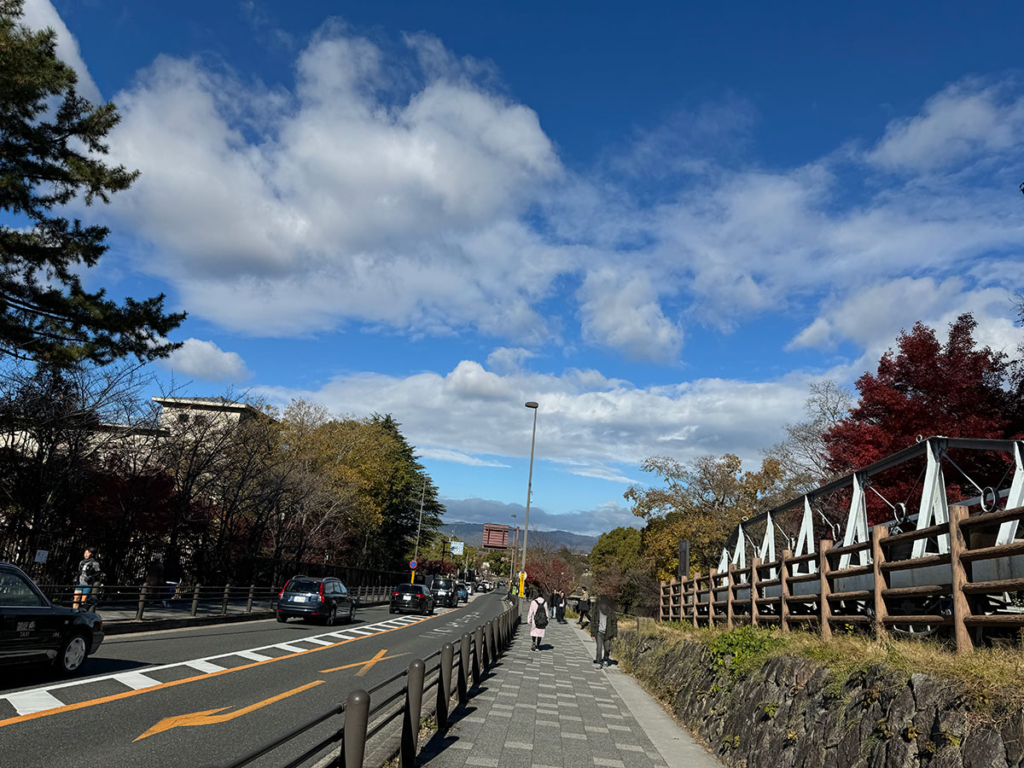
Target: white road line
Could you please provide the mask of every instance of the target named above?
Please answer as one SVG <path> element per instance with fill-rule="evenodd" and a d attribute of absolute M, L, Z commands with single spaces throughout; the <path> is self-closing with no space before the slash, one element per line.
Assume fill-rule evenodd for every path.
<path fill-rule="evenodd" d="M 233 653 L 225 654 L 210 658 L 224 658 L 230 656 L 237 656 L 254 661 L 265 661 L 273 657 L 262 655 L 253 651 L 238 651 Z"/>
<path fill-rule="evenodd" d="M 369 636 L 375 633 L 367 632 L 366 629 L 352 629 L 347 632 L 355 633 L 362 636 Z"/>
<path fill-rule="evenodd" d="M 130 672 L 112 676 L 113 679 L 135 690 L 146 688 L 159 685 L 160 681 L 154 679 L 139 672 Z"/>
<path fill-rule="evenodd" d="M 326 646 L 334 644 L 329 641 L 320 639 L 316 637 L 310 638 L 304 638 L 302 642 L 309 642 L 321 646 Z"/>
<path fill-rule="evenodd" d="M 64 706 L 56 697 L 44 690 L 35 690 L 12 694 L 6 697 L 9 703 L 15 708 L 19 715 L 24 715 Z"/>
<path fill-rule="evenodd" d="M 282 643 L 270 647 L 279 649 L 284 650 L 290 653 L 299 653 L 304 652 L 311 649 L 305 648 L 300 648 L 286 643 Z"/>
<path fill-rule="evenodd" d="M 226 668 L 223 667 L 204 660 L 193 661 L 185 662 L 184 664 L 198 671 L 205 673 L 211 673 L 220 671 Z"/>

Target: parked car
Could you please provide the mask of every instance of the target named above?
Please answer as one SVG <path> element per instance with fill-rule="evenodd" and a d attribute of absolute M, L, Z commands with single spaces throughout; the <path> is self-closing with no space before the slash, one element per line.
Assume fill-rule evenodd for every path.
<path fill-rule="evenodd" d="M 485 581 L 479 581 L 476 586 L 476 591 L 478 592 L 485 593 L 491 590 L 490 584 Z"/>
<path fill-rule="evenodd" d="M 469 595 L 469 591 L 468 587 L 466 583 L 461 581 L 456 583 L 456 589 L 460 602 L 468 602 Z"/>
<path fill-rule="evenodd" d="M 449 577 L 435 577 L 430 589 L 437 605 L 444 607 L 457 607 L 459 598 L 456 589 L 455 581 Z"/>
<path fill-rule="evenodd" d="M 298 575 L 290 579 L 279 594 L 276 610 L 277 621 L 284 623 L 290 618 L 298 617 L 305 620 L 320 619 L 329 626 L 334 624 L 340 619 L 348 623 L 354 619 L 356 604 L 341 581 L 334 577 L 314 577 Z"/>
<path fill-rule="evenodd" d="M 77 610 L 52 604 L 27 575 L 15 566 L 0 562 L 0 665 L 17 663 L 50 661 L 61 673 L 69 675 L 79 671 L 89 655 L 99 647 L 104 638 L 102 618 L 95 613 Z"/>
<path fill-rule="evenodd" d="M 417 612 L 423 615 L 430 615 L 434 614 L 435 601 L 430 589 L 424 585 L 403 583 L 397 586 L 392 594 L 389 611 L 392 614 L 400 612 Z"/>

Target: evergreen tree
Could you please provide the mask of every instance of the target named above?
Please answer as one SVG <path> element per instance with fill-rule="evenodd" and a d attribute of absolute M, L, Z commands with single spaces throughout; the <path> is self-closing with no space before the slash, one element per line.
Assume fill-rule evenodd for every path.
<path fill-rule="evenodd" d="M 97 198 L 107 204 L 110 194 L 127 189 L 138 175 L 121 166 L 109 167 L 100 158 L 109 151 L 104 139 L 120 119 L 112 102 L 95 107 L 76 93 L 77 74 L 56 56 L 56 33 L 52 30 L 34 32 L 20 23 L 24 0 L 0 0 L 0 208 L 20 226 L 0 225 L 0 353 L 61 365 L 84 361 L 103 364 L 131 354 L 143 360 L 166 356 L 178 346 L 163 340 L 186 316 L 163 312 L 164 295 L 142 300 L 127 298 L 121 304 L 107 298 L 104 291 L 88 292 L 81 285 L 79 271 L 93 267 L 106 250 L 107 227 L 70 221 L 59 213 L 80 193 L 90 206 Z"/>

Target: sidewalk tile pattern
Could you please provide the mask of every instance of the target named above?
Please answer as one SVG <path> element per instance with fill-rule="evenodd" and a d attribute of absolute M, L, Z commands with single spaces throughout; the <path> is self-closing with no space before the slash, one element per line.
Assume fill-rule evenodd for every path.
<path fill-rule="evenodd" d="M 667 765 L 610 683 L 605 671 L 598 669 L 570 625 L 562 625 L 549 623 L 541 651 L 531 651 L 528 631 L 521 627 L 511 648 L 481 684 L 482 692 L 472 697 L 464 716 L 457 716 L 447 735 L 435 737 L 420 754 L 420 764 L 432 768 L 463 768 L 468 765 L 495 768 L 625 768 L 663 768 Z"/>

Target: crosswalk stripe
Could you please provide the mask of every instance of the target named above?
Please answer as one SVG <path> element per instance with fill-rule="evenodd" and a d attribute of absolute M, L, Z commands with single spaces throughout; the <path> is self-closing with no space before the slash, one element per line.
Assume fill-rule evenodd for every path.
<path fill-rule="evenodd" d="M 251 651 L 239 651 L 229 655 L 234 655 L 254 661 L 262 661 L 270 659 L 271 657 Z"/>
<path fill-rule="evenodd" d="M 62 702 L 45 690 L 37 690 L 12 694 L 6 697 L 9 703 L 15 708 L 19 715 L 25 715 L 63 706 Z"/>
<path fill-rule="evenodd" d="M 332 645 L 332 642 L 313 637 L 315 638 L 306 638 L 302 641 L 311 643 L 322 646 Z"/>
<path fill-rule="evenodd" d="M 185 662 L 185 665 L 204 673 L 211 673 L 220 671 L 224 669 L 224 667 L 202 660 L 198 660 L 194 661 Z"/>
<path fill-rule="evenodd" d="M 283 643 L 272 646 L 290 653 L 300 653 L 308 649 L 299 648 L 295 646 L 286 643 Z"/>

